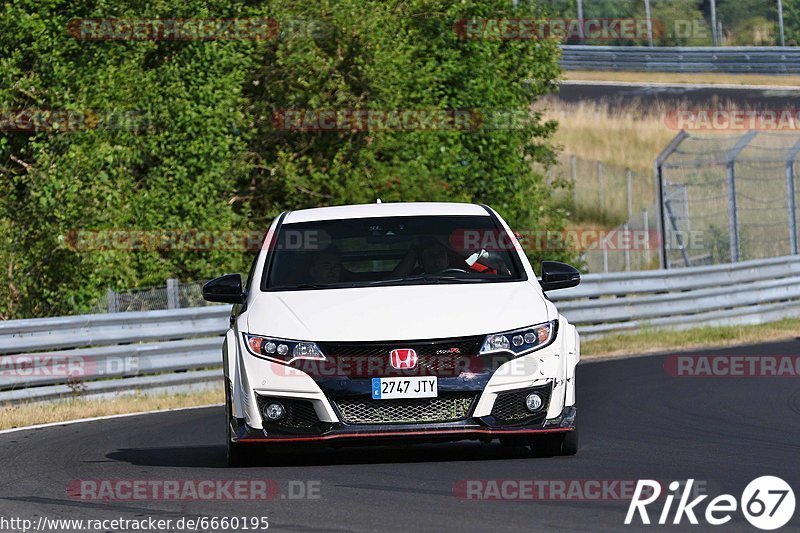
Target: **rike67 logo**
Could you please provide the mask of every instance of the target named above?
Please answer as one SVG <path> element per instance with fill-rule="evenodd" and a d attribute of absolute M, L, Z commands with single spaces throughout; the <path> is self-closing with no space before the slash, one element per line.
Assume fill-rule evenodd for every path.
<path fill-rule="evenodd" d="M 710 525 L 721 525 L 729 523 L 738 507 L 751 525 L 762 530 L 775 530 L 787 524 L 792 518 L 795 508 L 795 496 L 791 486 L 782 479 L 774 476 L 762 476 L 752 481 L 747 485 L 738 501 L 733 495 L 723 494 L 715 497 L 706 503 L 705 511 L 701 513 L 701 505 L 708 495 L 700 495 L 690 500 L 694 479 L 689 479 L 685 483 L 674 481 L 668 485 L 669 492 L 663 500 L 663 506 L 655 519 L 657 524 L 681 524 L 684 517 L 690 524 L 699 525 L 698 515 Z M 639 520 L 644 524 L 651 524 L 651 518 L 648 512 L 648 506 L 658 501 L 656 508 L 661 504 L 662 486 L 657 480 L 639 480 L 637 485 L 624 522 L 627 526 Z M 677 501 L 673 512 L 673 502 Z"/>

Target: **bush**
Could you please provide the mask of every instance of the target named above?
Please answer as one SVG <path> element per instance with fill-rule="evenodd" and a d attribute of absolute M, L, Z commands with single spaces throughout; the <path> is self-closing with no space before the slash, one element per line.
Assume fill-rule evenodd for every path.
<path fill-rule="evenodd" d="M 64 314 L 88 310 L 107 287 L 122 289 L 161 284 L 168 276 L 188 280 L 246 270 L 252 253 L 239 250 L 190 251 L 121 249 L 87 252 L 75 248 L 74 237 L 88 230 L 266 229 L 271 218 L 285 209 L 376 201 L 454 200 L 486 202 L 499 210 L 515 228 L 561 228 L 565 213 L 554 204 L 544 178 L 531 167 L 554 160 L 549 140 L 556 126 L 534 115 L 514 129 L 424 132 L 372 131 L 301 132 L 276 129 L 273 118 L 288 109 L 452 109 L 527 112 L 534 98 L 551 91 L 559 74 L 557 42 L 461 40 L 453 29 L 456 20 L 473 17 L 536 16 L 531 6 L 513 12 L 510 2 L 489 0 L 459 3 L 431 0 L 396 2 L 342 0 L 310 4 L 254 6 L 249 2 L 163 1 L 140 8 L 139 2 L 69 2 L 62 0 L 11 0 L 0 9 L 0 109 L 46 109 L 93 110 L 102 122 L 83 131 L 10 133 L 1 137 L 0 255 L 0 315 L 7 318 Z M 92 17 L 149 18 L 268 17 L 284 23 L 280 36 L 264 41 L 87 41 L 74 39 L 66 30 L 70 19 Z M 134 127 L 108 127 L 107 112 L 133 118 Z"/>

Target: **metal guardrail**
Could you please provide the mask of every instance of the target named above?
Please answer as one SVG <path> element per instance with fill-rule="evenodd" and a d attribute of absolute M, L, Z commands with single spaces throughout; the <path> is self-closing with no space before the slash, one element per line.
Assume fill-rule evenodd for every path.
<path fill-rule="evenodd" d="M 560 312 L 576 325 L 584 339 L 612 333 L 633 331 L 648 328 L 683 329 L 706 325 L 757 324 L 789 317 L 800 317 L 800 255 L 727 264 L 642 272 L 586 275 L 578 287 L 554 293 L 551 298 L 557 303 Z"/>
<path fill-rule="evenodd" d="M 229 306 L 213 306 L 172 310 L 73 316 L 0 322 L 0 402 L 28 400 L 44 400 L 81 395 L 119 394 L 147 390 L 177 390 L 221 380 L 221 337 L 228 328 Z"/>
<path fill-rule="evenodd" d="M 563 45 L 561 65 L 565 70 L 602 70 L 625 71 L 681 72 L 769 73 L 800 73 L 800 47 L 655 47 Z"/>
<path fill-rule="evenodd" d="M 145 390 L 171 391 L 219 382 L 221 377 L 221 337 L 228 328 L 229 305 L 172 310 L 19 320 L 0 322 L 0 403 L 30 400 L 48 400 L 79 395 L 116 395 Z M 576 325 L 584 338 L 651 328 L 688 328 L 703 325 L 721 325 L 762 323 L 787 317 L 800 317 L 800 255 L 729 264 L 654 271 L 585 275 L 579 287 L 556 292 L 551 296 L 565 316 Z"/>

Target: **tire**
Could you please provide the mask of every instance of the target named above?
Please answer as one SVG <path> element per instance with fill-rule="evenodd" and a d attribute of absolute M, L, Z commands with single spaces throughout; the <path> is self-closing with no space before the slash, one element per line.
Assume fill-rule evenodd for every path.
<path fill-rule="evenodd" d="M 577 427 L 571 431 L 560 434 L 543 436 L 531 444 L 531 452 L 534 457 L 571 456 L 577 454 L 578 448 L 578 430 Z"/>
<path fill-rule="evenodd" d="M 576 455 L 578 451 L 579 443 L 579 434 L 576 426 L 573 431 L 565 433 L 562 437 L 561 456 L 569 456 Z"/>
<path fill-rule="evenodd" d="M 244 467 L 251 466 L 257 458 L 256 452 L 259 447 L 255 445 L 247 445 L 239 444 L 233 441 L 232 427 L 233 421 L 233 414 L 230 382 L 226 379 L 225 395 L 226 425 L 226 462 L 229 467 Z"/>

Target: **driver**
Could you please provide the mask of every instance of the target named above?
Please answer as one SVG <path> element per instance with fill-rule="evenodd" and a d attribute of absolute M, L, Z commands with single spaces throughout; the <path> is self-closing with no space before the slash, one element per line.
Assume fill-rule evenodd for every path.
<path fill-rule="evenodd" d="M 425 274 L 435 274 L 450 267 L 450 263 L 447 248 L 436 239 L 430 238 L 424 240 L 419 247 L 419 260 Z"/>
<path fill-rule="evenodd" d="M 418 244 L 411 246 L 405 256 L 395 268 L 392 272 L 392 277 L 404 277 L 413 274 L 435 274 L 451 267 L 450 255 L 446 246 L 436 239 L 428 236 L 422 238 Z"/>

